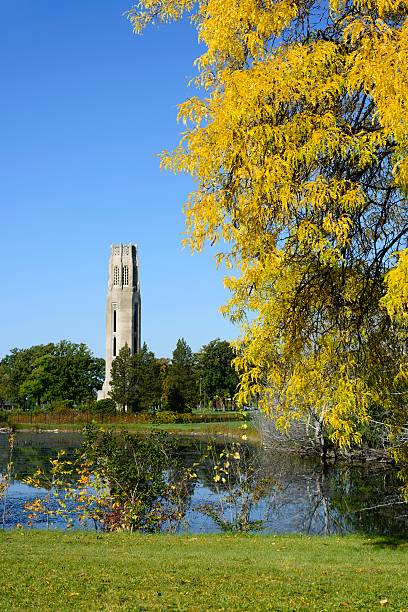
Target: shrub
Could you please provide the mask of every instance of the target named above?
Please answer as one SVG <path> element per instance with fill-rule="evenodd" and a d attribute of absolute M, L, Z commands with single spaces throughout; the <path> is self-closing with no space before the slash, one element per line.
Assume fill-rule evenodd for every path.
<path fill-rule="evenodd" d="M 105 398 L 107 399 L 98 400 L 94 407 L 90 406 L 89 407 L 100 414 L 107 415 L 112 415 L 117 413 L 116 403 L 110 398 Z"/>
<path fill-rule="evenodd" d="M 64 413 L 73 409 L 74 407 L 74 402 L 71 400 L 57 400 L 52 402 L 47 406 L 47 410 L 52 412 L 59 413 Z"/>
<path fill-rule="evenodd" d="M 217 413 L 213 414 L 209 413 L 194 413 L 188 412 L 180 413 L 168 411 L 163 411 L 150 415 L 145 413 L 144 416 L 143 422 L 153 422 L 161 424 L 172 423 L 194 423 L 223 422 L 240 421 L 247 420 L 248 416 L 238 412 L 230 414 L 231 413 Z M 138 422 L 142 414 L 137 417 Z"/>
<path fill-rule="evenodd" d="M 47 522 L 54 519 L 64 519 L 69 527 L 77 520 L 85 524 L 92 519 L 96 527 L 108 531 L 132 531 L 153 532 L 163 529 L 177 529 L 184 518 L 187 498 L 190 492 L 190 474 L 182 469 L 175 453 L 174 443 L 166 433 L 160 432 L 142 436 L 133 436 L 125 432 L 102 431 L 92 423 L 83 428 L 84 442 L 76 461 L 68 461 L 63 450 L 59 452 L 56 459 L 52 459 L 49 475 L 43 469 L 37 469 L 33 476 L 26 478 L 25 482 L 31 486 L 48 490 L 47 496 L 25 503 L 25 509 L 29 512 L 30 526 L 33 519 L 47 518 Z"/>
<path fill-rule="evenodd" d="M 149 418 L 149 421 L 152 420 L 156 423 L 163 424 L 171 423 L 182 422 L 182 415 L 174 412 L 168 411 L 157 412 L 153 417 L 154 418 Z M 149 416 L 151 415 L 146 415 Z"/>
<path fill-rule="evenodd" d="M 10 411 L 6 410 L 0 410 L 0 426 L 8 426 L 10 421 Z"/>

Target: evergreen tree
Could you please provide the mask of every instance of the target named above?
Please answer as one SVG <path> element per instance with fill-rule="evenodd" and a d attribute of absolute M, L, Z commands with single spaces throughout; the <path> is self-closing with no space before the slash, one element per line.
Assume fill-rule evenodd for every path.
<path fill-rule="evenodd" d="M 158 358 L 157 361 L 159 369 L 160 374 L 160 378 L 161 394 L 160 403 L 161 407 L 167 408 L 171 402 L 169 401 L 170 393 L 169 371 L 171 364 L 170 359 L 166 358 Z"/>
<path fill-rule="evenodd" d="M 130 354 L 128 344 L 119 351 L 119 355 L 113 360 L 111 372 L 111 389 L 110 396 L 122 410 L 146 411 L 151 408 L 159 406 L 161 402 L 162 388 L 160 370 L 160 362 L 155 358 L 154 353 L 149 350 L 145 342 L 139 352 L 134 355 Z"/>
<path fill-rule="evenodd" d="M 195 363 L 194 357 L 191 349 L 184 339 L 182 338 L 177 341 L 176 347 L 173 352 L 171 365 L 168 372 L 169 386 L 169 390 L 168 407 L 172 410 L 181 412 L 195 407 L 197 402 L 197 387 L 194 367 Z"/>
<path fill-rule="evenodd" d="M 126 344 L 120 349 L 119 353 L 114 359 L 112 363 L 111 374 L 110 379 L 111 389 L 109 394 L 112 399 L 116 403 L 120 410 L 125 411 L 131 410 L 137 403 L 139 395 L 138 391 L 138 387 L 134 357 L 130 352 L 129 346 Z"/>
<path fill-rule="evenodd" d="M 154 353 L 150 351 L 145 342 L 140 350 L 134 357 L 133 361 L 135 370 L 136 388 L 135 409 L 140 410 L 147 410 L 153 407 L 160 406 L 162 391 L 159 360 L 155 358 Z"/>

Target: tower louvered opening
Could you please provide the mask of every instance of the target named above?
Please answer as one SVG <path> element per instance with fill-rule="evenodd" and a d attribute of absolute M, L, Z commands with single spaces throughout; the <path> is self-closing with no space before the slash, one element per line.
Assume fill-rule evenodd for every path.
<path fill-rule="evenodd" d="M 114 285 L 119 285 L 120 279 L 119 267 L 116 265 L 114 266 L 113 275 L 113 281 Z"/>

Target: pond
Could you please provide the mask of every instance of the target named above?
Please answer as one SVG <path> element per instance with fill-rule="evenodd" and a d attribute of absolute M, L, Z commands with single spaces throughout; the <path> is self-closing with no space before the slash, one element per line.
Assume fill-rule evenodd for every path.
<path fill-rule="evenodd" d="M 303 459 L 288 453 L 267 452 L 254 445 L 246 445 L 247 470 L 256 465 L 261 480 L 269 483 L 254 504 L 251 518 L 262 522 L 263 531 L 271 533 L 298 532 L 316 534 L 362 532 L 368 534 L 402 534 L 408 532 L 408 508 L 400 496 L 398 474 L 388 463 L 372 462 L 356 464 L 338 464 L 323 470 L 319 462 L 311 459 Z M 80 433 L 34 433 L 18 432 L 13 455 L 14 479 L 8 491 L 6 509 L 3 517 L 3 501 L 0 497 L 0 522 L 7 528 L 19 525 L 27 525 L 27 514 L 24 510 L 24 503 L 47 493 L 24 484 L 22 480 L 33 473 L 38 466 L 47 469 L 50 460 L 61 448 L 70 456 L 80 446 L 82 438 Z M 219 530 L 213 519 L 199 509 L 225 500 L 226 492 L 214 480 L 214 473 L 209 461 L 201 460 L 197 473 L 197 479 L 190 485 L 187 503 L 186 523 L 183 528 L 193 533 L 211 533 Z M 205 454 L 208 442 L 196 438 L 177 438 L 177 453 L 187 468 Z M 0 473 L 4 472 L 8 459 L 7 434 L 1 433 L 0 438 Z M 214 443 L 215 452 L 220 452 L 222 447 L 221 441 Z M 41 527 L 45 524 L 36 523 L 34 527 Z"/>

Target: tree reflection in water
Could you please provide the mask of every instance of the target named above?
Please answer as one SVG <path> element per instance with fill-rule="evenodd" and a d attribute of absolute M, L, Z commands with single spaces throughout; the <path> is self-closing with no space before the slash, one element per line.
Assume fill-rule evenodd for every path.
<path fill-rule="evenodd" d="M 402 498 L 397 470 L 387 463 L 373 462 L 357 464 L 340 463 L 324 468 L 320 463 L 311 459 L 301 459 L 293 455 L 277 455 L 270 452 L 264 455 L 265 469 L 284 485 L 284 490 L 275 495 L 273 506 L 274 513 L 270 517 L 269 529 L 273 531 L 299 531 L 305 533 L 330 534 L 336 533 L 361 532 L 372 534 L 402 534 L 408 531 L 407 503 Z"/>
<path fill-rule="evenodd" d="M 395 469 L 387 463 L 371 462 L 356 464 L 339 463 L 324 470 L 320 463 L 309 458 L 301 458 L 292 453 L 265 451 L 256 446 L 246 444 L 243 448 L 247 464 L 257 466 L 257 478 L 271 481 L 251 509 L 253 521 L 266 518 L 265 529 L 269 532 L 295 532 L 326 534 L 358 531 L 370 534 L 402 535 L 408 531 L 408 509 L 400 494 L 400 483 Z M 46 433 L 18 433 L 14 453 L 15 481 L 10 491 L 8 525 L 12 526 L 22 521 L 21 502 L 38 494 L 19 485 L 19 481 L 39 467 L 47 469 L 49 458 L 62 448 L 70 455 L 81 444 L 80 434 Z M 198 479 L 189 482 L 184 492 L 183 501 L 191 531 L 217 531 L 217 526 L 207 517 L 198 516 L 194 509 L 202 503 L 215 502 L 224 491 L 214 479 L 214 465 L 208 458 L 201 460 L 202 456 L 207 454 L 207 441 L 179 438 L 176 453 L 181 457 L 186 468 L 194 468 Z M 7 460 L 7 435 L 0 435 L 0 472 L 4 470 Z M 217 440 L 214 444 L 215 453 L 221 454 L 226 444 Z"/>

